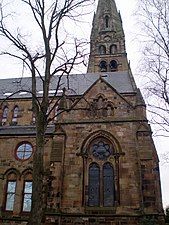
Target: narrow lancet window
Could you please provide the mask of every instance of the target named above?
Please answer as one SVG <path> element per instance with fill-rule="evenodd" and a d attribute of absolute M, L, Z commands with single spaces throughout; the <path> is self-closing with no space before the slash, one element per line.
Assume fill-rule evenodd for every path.
<path fill-rule="evenodd" d="M 108 28 L 109 28 L 109 17 L 107 16 L 105 16 L 105 27 Z"/>
<path fill-rule="evenodd" d="M 115 194 L 114 196 L 115 191 L 114 184 L 114 172 L 113 168 L 110 163 L 105 163 L 103 167 L 103 205 L 108 207 L 109 206 L 114 206 L 115 198 Z"/>
<path fill-rule="evenodd" d="M 100 170 L 99 166 L 95 163 L 93 163 L 90 165 L 89 172 L 89 192 L 88 205 L 91 206 L 99 206 L 100 202 L 100 197 L 99 193 L 100 191 Z"/>

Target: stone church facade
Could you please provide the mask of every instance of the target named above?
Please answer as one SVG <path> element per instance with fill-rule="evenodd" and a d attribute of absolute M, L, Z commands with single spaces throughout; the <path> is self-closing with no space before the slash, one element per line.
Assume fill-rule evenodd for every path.
<path fill-rule="evenodd" d="M 94 16 L 91 37 L 91 46 L 88 69 L 87 73 L 70 75 L 69 80 L 63 76 L 63 85 L 66 89 L 66 97 L 63 103 L 64 107 L 73 109 L 56 116 L 47 127 L 44 158 L 45 168 L 48 173 L 48 189 L 45 224 L 70 225 L 141 225 L 153 223 L 159 225 L 163 224 L 163 212 L 161 194 L 158 156 L 153 142 L 151 129 L 148 123 L 146 115 L 146 106 L 141 94 L 135 83 L 127 58 L 125 46 L 125 39 L 120 15 L 117 10 L 114 0 L 99 0 L 97 11 Z M 0 98 L 1 102 L 0 123 L 0 224 L 26 224 L 31 208 L 32 180 L 32 159 L 35 148 L 35 120 L 31 108 L 31 96 L 23 90 L 29 90 L 31 83 L 30 78 L 0 80 Z M 51 86 L 51 94 L 55 87 L 58 77 L 54 77 Z M 10 98 L 6 98 L 16 91 L 22 87 L 23 91 L 18 92 Z M 42 89 L 39 79 L 38 93 L 40 98 Z M 56 108 L 51 113 L 53 118 L 60 109 Z"/>

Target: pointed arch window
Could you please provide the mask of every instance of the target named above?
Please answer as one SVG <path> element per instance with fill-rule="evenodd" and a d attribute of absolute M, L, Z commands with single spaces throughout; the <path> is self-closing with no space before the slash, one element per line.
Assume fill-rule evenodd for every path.
<path fill-rule="evenodd" d="M 109 16 L 106 15 L 105 18 L 105 27 L 108 28 L 109 28 Z"/>
<path fill-rule="evenodd" d="M 116 197 L 116 187 L 117 187 L 114 170 L 115 166 L 110 159 L 115 153 L 114 147 L 113 146 L 107 139 L 100 137 L 98 137 L 90 143 L 89 150 L 88 150 L 90 161 L 87 167 L 88 174 L 87 175 L 88 180 L 87 183 L 88 191 L 86 192 L 87 194 L 87 198 L 88 200 L 86 202 L 87 206 L 92 207 L 112 207 L 115 205 Z"/>
<path fill-rule="evenodd" d="M 17 124 L 17 122 L 19 111 L 19 107 L 17 106 L 15 106 L 13 110 L 13 115 L 12 119 L 13 125 Z"/>
<path fill-rule="evenodd" d="M 2 125 L 6 125 L 5 124 L 7 120 L 9 110 L 7 106 L 5 106 L 3 110 L 2 119 Z"/>

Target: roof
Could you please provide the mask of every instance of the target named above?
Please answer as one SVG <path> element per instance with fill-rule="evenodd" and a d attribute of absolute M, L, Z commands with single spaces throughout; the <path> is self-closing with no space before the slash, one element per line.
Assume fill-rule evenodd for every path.
<path fill-rule="evenodd" d="M 117 72 L 97 73 L 75 74 L 67 76 L 63 76 L 60 83 L 61 84 L 59 90 L 58 95 L 61 94 L 61 90 L 65 87 L 68 92 L 69 95 L 83 95 L 91 86 L 97 80 L 101 77 L 115 89 L 121 94 L 125 93 L 129 93 L 136 92 L 136 88 L 131 76 L 128 71 L 124 71 L 122 72 Z M 31 91 L 31 84 L 32 82 L 31 77 L 25 77 L 23 78 L 17 78 L 1 79 L 0 82 L 0 99 L 4 99 L 12 95 L 11 97 L 14 98 L 30 98 L 31 94 L 25 91 Z M 59 77 L 60 76 L 54 76 L 50 85 L 50 95 L 54 94 L 54 92 L 56 89 Z M 39 97 L 42 96 L 42 90 L 43 85 L 42 81 L 38 76 L 37 81 L 37 93 Z"/>
<path fill-rule="evenodd" d="M 18 126 L 4 126 L 0 127 L 0 136 L 7 135 L 18 135 L 25 136 L 36 135 L 36 127 L 32 125 L 28 126 L 20 126 L 16 125 Z M 49 134 L 53 134 L 55 130 L 55 125 L 52 125 L 48 126 L 46 131 L 46 135 Z"/>

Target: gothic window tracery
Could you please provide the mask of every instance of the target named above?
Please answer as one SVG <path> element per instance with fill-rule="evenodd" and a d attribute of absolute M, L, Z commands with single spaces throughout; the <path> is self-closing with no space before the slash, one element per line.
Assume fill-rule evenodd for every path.
<path fill-rule="evenodd" d="M 98 137 L 91 142 L 88 151 L 88 156 L 87 171 L 86 177 L 88 177 L 86 182 L 87 182 L 88 191 L 87 192 L 87 200 L 86 205 L 90 207 L 113 207 L 115 204 L 116 199 L 115 182 L 115 174 L 114 169 L 115 165 L 111 158 L 115 153 L 115 150 L 113 144 L 103 137 Z"/>
<path fill-rule="evenodd" d="M 109 100 L 108 102 L 107 100 L 104 96 L 100 95 L 98 97 L 93 100 L 90 104 L 90 108 L 89 109 L 90 111 L 89 115 L 93 117 L 99 117 L 97 118 L 104 117 L 110 117 L 114 115 L 114 109 L 113 102 L 112 104 Z"/>
<path fill-rule="evenodd" d="M 32 145 L 28 142 L 22 142 L 18 144 L 16 149 L 15 152 L 15 156 L 17 160 L 23 160 L 21 161 L 27 160 L 31 157 L 33 153 L 33 149 Z"/>

